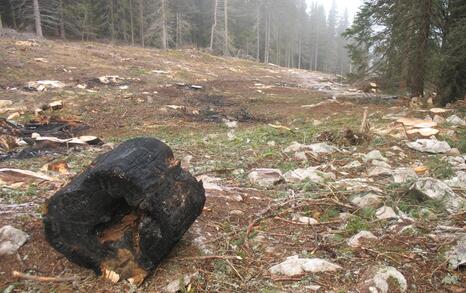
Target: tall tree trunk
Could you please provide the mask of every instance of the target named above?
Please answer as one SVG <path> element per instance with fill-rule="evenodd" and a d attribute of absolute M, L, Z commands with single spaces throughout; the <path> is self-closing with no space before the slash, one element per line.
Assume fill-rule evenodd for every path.
<path fill-rule="evenodd" d="M 131 0 L 129 0 L 130 10 L 130 18 L 131 34 L 131 43 L 134 47 L 134 29 L 133 12 L 133 1 Z"/>
<path fill-rule="evenodd" d="M 60 17 L 59 21 L 59 25 L 60 35 L 61 39 L 65 39 L 66 38 L 65 31 L 64 13 L 64 11 L 63 0 L 59 0 L 59 17 Z"/>
<path fill-rule="evenodd" d="M 269 63 L 270 51 L 270 29 L 271 25 L 270 23 L 271 21 L 270 12 L 267 12 L 266 19 L 266 31 L 265 46 L 264 59 L 264 63 L 268 64 Z"/>
<path fill-rule="evenodd" d="M 178 11 L 176 14 L 176 32 L 175 36 L 176 34 L 175 41 L 175 46 L 178 50 L 179 46 L 180 30 L 180 16 Z"/>
<path fill-rule="evenodd" d="M 1 15 L 0 13 L 0 30 L 4 29 L 3 28 L 2 20 Z"/>
<path fill-rule="evenodd" d="M 33 10 L 35 22 L 35 25 L 36 33 L 39 37 L 43 37 L 43 35 L 41 23 L 41 18 L 39 6 L 38 0 L 33 0 Z"/>
<path fill-rule="evenodd" d="M 110 11 L 110 23 L 111 39 L 112 43 L 114 42 L 115 38 L 115 34 L 114 17 L 114 5 L 113 0 L 107 0 L 109 1 Z"/>
<path fill-rule="evenodd" d="M 144 47 L 145 45 L 145 41 L 144 24 L 144 0 L 139 0 L 139 16 L 140 28 L 140 32 L 141 46 Z"/>
<path fill-rule="evenodd" d="M 411 92 L 413 96 L 424 96 L 424 90 L 426 71 L 426 58 L 427 54 L 430 31 L 431 20 L 432 14 L 432 0 L 420 0 L 420 5 L 416 5 L 415 9 L 419 9 L 420 13 L 418 17 L 419 25 L 417 32 L 416 41 L 416 46 L 413 59 L 411 81 Z"/>
<path fill-rule="evenodd" d="M 301 69 L 302 57 L 302 35 L 300 32 L 299 37 L 299 42 L 298 47 L 299 45 L 298 52 L 298 68 Z"/>
<path fill-rule="evenodd" d="M 256 61 L 259 62 L 260 60 L 260 4 L 257 5 L 256 24 Z"/>
<path fill-rule="evenodd" d="M 456 100 L 466 99 L 466 56 L 464 53 L 464 48 L 466 43 L 464 36 L 466 29 L 464 22 L 466 15 L 466 7 L 463 0 L 450 0 L 447 8 L 451 13 L 447 16 L 443 35 L 441 53 L 444 57 L 441 64 L 439 83 L 439 93 L 440 99 L 436 103 L 443 106 Z"/>
<path fill-rule="evenodd" d="M 162 0 L 161 2 L 162 6 L 161 8 L 162 10 L 162 49 L 165 50 L 166 50 L 168 46 L 167 41 L 167 27 L 166 8 L 166 0 Z"/>
<path fill-rule="evenodd" d="M 228 0 L 224 0 L 224 42 L 223 55 L 226 56 L 230 56 L 229 49 L 229 40 L 228 21 Z"/>
<path fill-rule="evenodd" d="M 218 4 L 218 0 L 214 0 L 213 21 L 213 23 L 211 29 L 210 43 L 210 47 L 209 47 L 211 51 L 213 50 L 214 38 L 215 31 L 217 24 L 217 14 Z"/>
<path fill-rule="evenodd" d="M 318 31 L 316 34 L 315 46 L 314 57 L 314 71 L 317 71 L 318 67 L 318 63 L 319 47 L 319 42 Z"/>
<path fill-rule="evenodd" d="M 13 5 L 12 0 L 9 0 L 9 2 L 11 13 L 12 20 L 14 29 L 17 30 L 17 26 L 16 17 L 15 7 Z"/>
<path fill-rule="evenodd" d="M 279 65 L 280 65 L 280 32 L 279 28 L 277 28 L 277 32 L 276 47 L 276 64 Z"/>

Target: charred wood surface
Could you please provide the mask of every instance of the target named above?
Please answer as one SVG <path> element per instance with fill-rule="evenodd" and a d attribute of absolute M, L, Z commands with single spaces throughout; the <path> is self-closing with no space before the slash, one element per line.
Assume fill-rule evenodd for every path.
<path fill-rule="evenodd" d="M 78 176 L 49 200 L 44 221 L 46 238 L 52 246 L 74 263 L 94 270 L 97 274 L 115 272 L 120 279 L 131 279 L 137 283 L 141 283 L 148 271 L 157 266 L 179 240 L 201 213 L 205 202 L 205 194 L 202 182 L 198 182 L 191 174 L 181 168 L 179 162 L 174 159 L 171 149 L 161 141 L 151 138 L 137 138 L 123 143 L 112 151 L 97 158 L 88 169 Z"/>

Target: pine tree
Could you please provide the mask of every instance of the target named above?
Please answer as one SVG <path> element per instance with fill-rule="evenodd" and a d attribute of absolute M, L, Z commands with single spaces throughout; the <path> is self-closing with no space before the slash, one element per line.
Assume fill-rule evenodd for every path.
<path fill-rule="evenodd" d="M 439 90 L 440 98 L 439 102 L 442 106 L 453 101 L 466 98 L 466 55 L 465 51 L 466 45 L 466 2 L 459 0 L 449 0 L 447 8 L 447 18 L 445 22 L 444 34 L 442 50 L 442 59 L 440 73 L 440 81 Z"/>

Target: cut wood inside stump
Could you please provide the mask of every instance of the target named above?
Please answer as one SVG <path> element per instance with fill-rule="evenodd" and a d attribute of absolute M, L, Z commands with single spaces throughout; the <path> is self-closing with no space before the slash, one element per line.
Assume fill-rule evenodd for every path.
<path fill-rule="evenodd" d="M 125 280 L 137 285 L 141 284 L 149 272 L 157 266 L 179 240 L 201 213 L 205 202 L 205 193 L 202 183 L 180 167 L 180 163 L 174 159 L 171 149 L 161 141 L 151 138 L 138 138 L 126 142 L 95 160 L 90 167 L 53 196 L 48 202 L 46 214 L 44 218 L 45 234 L 47 239 L 52 246 L 74 263 L 92 269 L 97 273 L 114 282 Z"/>

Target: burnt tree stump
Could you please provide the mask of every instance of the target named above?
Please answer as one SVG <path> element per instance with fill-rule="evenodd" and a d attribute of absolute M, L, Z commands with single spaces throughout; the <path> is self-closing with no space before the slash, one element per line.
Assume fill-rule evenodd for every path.
<path fill-rule="evenodd" d="M 191 174 L 181 168 L 179 162 L 174 159 L 171 149 L 161 141 L 151 138 L 136 138 L 123 143 L 113 150 L 97 158 L 90 167 L 53 196 L 48 201 L 46 214 L 44 218 L 45 234 L 48 241 L 54 248 L 76 264 L 93 269 L 97 274 L 101 274 L 115 282 L 121 279 L 127 279 L 134 284 L 141 284 L 149 271 L 157 266 L 179 240 L 201 213 L 205 202 L 205 193 L 202 183 L 197 181 Z"/>

